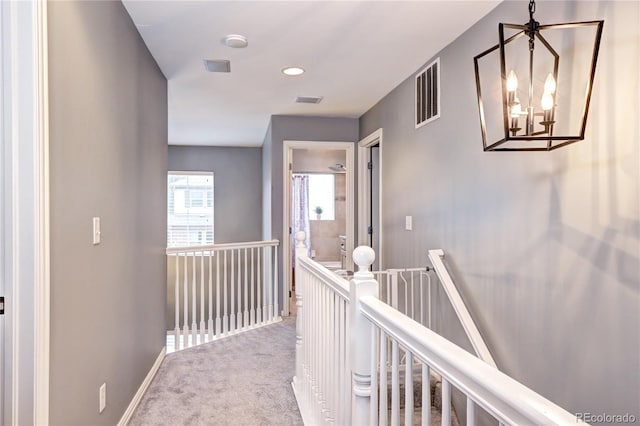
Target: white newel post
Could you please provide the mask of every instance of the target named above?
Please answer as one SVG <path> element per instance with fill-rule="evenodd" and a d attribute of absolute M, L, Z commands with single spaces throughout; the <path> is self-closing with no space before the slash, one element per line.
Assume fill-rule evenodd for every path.
<path fill-rule="evenodd" d="M 369 425 L 371 394 L 371 354 L 372 342 L 371 323 L 361 314 L 360 299 L 366 296 L 378 297 L 378 284 L 369 268 L 375 260 L 375 252 L 371 247 L 359 246 L 353 251 L 353 259 L 359 269 L 350 282 L 350 340 L 352 383 L 352 402 L 351 425 Z"/>
<path fill-rule="evenodd" d="M 308 254 L 307 248 L 305 244 L 306 235 L 304 231 L 298 231 L 295 236 L 296 241 L 295 252 L 295 279 L 296 287 L 295 291 L 296 303 L 296 375 L 293 380 L 295 386 L 303 377 L 302 341 L 303 339 L 302 333 L 303 327 L 303 301 L 302 278 L 302 274 L 299 265 L 299 259 L 303 258 L 307 258 Z"/>

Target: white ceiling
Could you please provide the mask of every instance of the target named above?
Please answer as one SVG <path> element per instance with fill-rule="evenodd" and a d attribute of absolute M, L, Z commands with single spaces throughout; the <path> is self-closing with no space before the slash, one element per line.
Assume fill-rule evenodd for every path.
<path fill-rule="evenodd" d="M 439 51 L 495 7 L 500 1 L 158 1 L 122 0 L 150 51 L 168 80 L 169 144 L 176 145 L 257 146 L 262 144 L 271 115 L 297 115 L 359 117 Z M 203 64 L 203 59 L 227 59 L 231 61 L 231 73 L 207 73 Z M 228 34 L 243 34 L 250 44 L 244 49 L 232 49 L 222 44 L 221 39 Z M 306 74 L 289 78 L 281 73 L 282 68 L 293 65 L 304 67 Z M 297 96 L 323 96 L 321 104 L 298 104 L 293 102 Z"/>

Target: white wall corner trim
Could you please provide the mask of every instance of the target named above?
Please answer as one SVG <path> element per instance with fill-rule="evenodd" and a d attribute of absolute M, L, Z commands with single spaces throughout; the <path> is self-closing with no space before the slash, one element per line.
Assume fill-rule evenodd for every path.
<path fill-rule="evenodd" d="M 126 426 L 130 420 L 135 410 L 138 406 L 151 383 L 158 371 L 166 355 L 166 347 L 163 347 L 156 360 L 134 396 L 128 407 L 117 425 L 120 426 Z"/>
<path fill-rule="evenodd" d="M 2 79 L 3 165 L 5 181 L 2 193 L 4 207 L 5 255 L 6 328 L 5 351 L 5 402 L 4 422 L 8 424 L 34 424 L 45 425 L 49 423 L 49 278 L 49 218 L 48 109 L 47 2 L 41 0 L 30 2 L 0 2 L 0 12 L 2 39 Z"/>

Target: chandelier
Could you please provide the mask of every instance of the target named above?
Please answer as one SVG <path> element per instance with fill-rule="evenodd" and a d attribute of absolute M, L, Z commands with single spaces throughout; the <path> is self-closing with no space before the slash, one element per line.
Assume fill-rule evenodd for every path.
<path fill-rule="evenodd" d="M 498 29 L 499 43 L 474 57 L 474 63 L 483 145 L 485 151 L 549 151 L 584 139 L 586 124 L 604 20 L 542 25 L 534 19 L 536 5 L 534 0 L 529 1 L 529 22 L 523 25 L 500 23 Z"/>

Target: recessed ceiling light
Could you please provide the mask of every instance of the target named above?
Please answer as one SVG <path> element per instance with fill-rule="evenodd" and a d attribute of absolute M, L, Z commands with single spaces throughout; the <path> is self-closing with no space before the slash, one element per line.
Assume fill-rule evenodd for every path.
<path fill-rule="evenodd" d="M 297 76 L 302 74 L 306 71 L 302 68 L 298 67 L 287 67 L 283 69 L 282 68 L 282 72 L 286 75 L 291 76 Z"/>
<path fill-rule="evenodd" d="M 231 34 L 226 36 L 222 39 L 222 43 L 227 46 L 233 48 L 244 48 L 248 46 L 248 41 L 246 37 L 242 35 L 235 34 Z"/>

